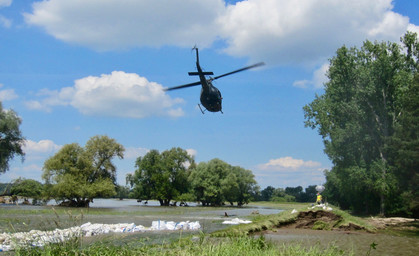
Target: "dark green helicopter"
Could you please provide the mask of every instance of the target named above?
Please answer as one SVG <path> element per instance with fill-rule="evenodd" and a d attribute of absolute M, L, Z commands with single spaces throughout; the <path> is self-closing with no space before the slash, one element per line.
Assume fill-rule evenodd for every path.
<path fill-rule="evenodd" d="M 212 72 L 204 72 L 200 66 L 199 62 L 199 58 L 198 47 L 193 47 L 196 51 L 196 62 L 197 72 L 189 72 L 188 74 L 191 76 L 199 76 L 200 81 L 169 88 L 165 89 L 165 91 L 173 90 L 178 89 L 200 85 L 202 86 L 200 97 L 200 101 L 205 109 L 211 112 L 222 112 L 222 97 L 220 92 L 214 85 L 213 87 L 212 81 L 226 76 L 257 67 L 264 65 L 264 63 L 262 62 L 246 67 L 227 73 L 214 77 L 207 78 L 206 76 L 210 76 L 215 74 Z M 199 103 L 198 105 L 202 113 L 204 113 L 204 111 Z"/>

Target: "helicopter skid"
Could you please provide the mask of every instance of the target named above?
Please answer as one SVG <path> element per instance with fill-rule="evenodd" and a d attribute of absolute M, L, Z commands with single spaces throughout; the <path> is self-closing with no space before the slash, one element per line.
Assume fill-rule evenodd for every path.
<path fill-rule="evenodd" d="M 198 104 L 199 108 L 203 115 L 204 113 L 205 115 L 204 111 L 206 110 L 202 110 L 201 106 L 202 105 Z"/>

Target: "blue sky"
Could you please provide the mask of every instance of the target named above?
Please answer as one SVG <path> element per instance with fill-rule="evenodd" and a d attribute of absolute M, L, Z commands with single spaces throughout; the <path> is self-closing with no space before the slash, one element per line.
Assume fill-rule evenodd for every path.
<path fill-rule="evenodd" d="M 325 0 L 250 0 L 246 1 L 196 0 L 70 0 L 29 1 L 0 0 L 0 99 L 4 108 L 15 110 L 22 119 L 21 129 L 26 139 L 24 163 L 17 158 L 11 164 L 10 171 L 0 175 L 0 182 L 8 182 L 20 177 L 41 180 L 43 163 L 63 145 L 76 142 L 83 146 L 94 135 L 106 135 L 116 140 L 126 148 L 124 160 L 116 160 L 118 183 L 124 184 L 126 174 L 134 171 L 135 159 L 151 149 L 163 151 L 175 147 L 186 149 L 200 162 L 219 158 L 232 165 L 237 165 L 252 170 L 261 188 L 320 184 L 324 182 L 323 169 L 331 169 L 331 163 L 324 153 L 321 138 L 316 131 L 304 127 L 303 106 L 311 102 L 317 93 L 321 95 L 329 60 L 340 46 L 360 46 L 364 40 L 397 41 L 407 30 L 419 32 L 419 13 L 416 1 L 364 0 L 351 1 Z M 261 61 L 266 62 L 266 66 L 220 79 L 215 82 L 223 96 L 223 113 L 201 113 L 198 107 L 200 87 L 167 92 L 161 89 L 196 81 L 196 77 L 188 77 L 187 72 L 195 70 L 195 56 L 191 49 L 195 44 L 200 48 L 200 63 L 203 68 L 218 75 Z"/>

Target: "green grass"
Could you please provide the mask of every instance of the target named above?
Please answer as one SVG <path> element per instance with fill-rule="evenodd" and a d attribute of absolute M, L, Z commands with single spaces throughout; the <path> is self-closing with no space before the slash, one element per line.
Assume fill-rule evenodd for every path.
<path fill-rule="evenodd" d="M 263 236 L 258 238 L 246 237 L 233 237 L 221 239 L 211 238 L 202 234 L 199 236 L 191 237 L 184 239 L 180 239 L 176 242 L 151 245 L 145 245 L 140 241 L 135 244 L 129 244 L 118 246 L 111 244 L 100 242 L 95 243 L 86 247 L 82 247 L 77 241 L 70 242 L 63 244 L 50 245 L 43 248 L 39 248 L 23 249 L 16 251 L 16 255 L 76 255 L 101 255 L 105 256 L 118 255 L 182 255 L 186 256 L 199 255 L 216 255 L 225 256 L 248 255 L 282 255 L 295 256 L 293 255 L 318 256 L 353 255 L 351 252 L 347 253 L 332 245 L 325 249 L 315 246 L 309 248 L 299 245 L 278 245 L 265 240 Z"/>
<path fill-rule="evenodd" d="M 263 201 L 259 202 L 252 202 L 247 205 L 252 206 L 254 206 L 270 208 L 286 210 L 299 209 L 297 208 L 307 207 L 311 204 L 310 203 L 306 203 L 290 202 L 276 202 L 266 201 Z"/>
<path fill-rule="evenodd" d="M 287 246 L 267 241 L 261 236 L 254 238 L 248 235 L 266 230 L 275 230 L 279 227 L 294 222 L 298 215 L 290 213 L 294 208 L 298 211 L 307 211 L 309 204 L 305 203 L 290 203 L 258 202 L 257 206 L 286 210 L 279 214 L 265 215 L 253 215 L 249 217 L 253 222 L 251 224 L 230 226 L 225 229 L 208 234 L 203 233 L 186 238 L 182 238 L 182 232 L 177 239 L 174 233 L 168 240 L 167 237 L 154 239 L 142 236 L 132 237 L 125 239 L 118 238 L 118 242 L 110 236 L 108 240 L 102 236 L 99 242 L 96 238 L 89 242 L 80 238 L 60 244 L 51 244 L 41 248 L 19 249 L 15 251 L 16 255 L 291 255 L 331 255 L 349 255 L 353 254 L 340 250 L 332 244 L 325 247 L 314 246 L 310 247 L 292 244 Z M 165 208 L 145 207 L 140 210 L 126 211 L 118 211 L 105 209 L 78 209 L 57 207 L 57 208 L 33 210 L 12 209 L 0 212 L 0 224 L 4 226 L 5 222 L 14 223 L 27 219 L 33 223 L 24 223 L 32 227 L 36 225 L 45 227 L 46 222 L 51 227 L 79 224 L 86 216 L 114 216 L 122 218 L 126 216 L 174 216 L 192 212 L 208 211 L 209 207 L 189 207 Z M 327 230 L 337 226 L 353 224 L 363 227 L 367 230 L 373 230 L 373 228 L 360 218 L 353 216 L 332 206 L 334 213 L 342 217 L 340 221 L 332 225 L 320 221 L 315 225 L 315 229 Z M 34 221 L 33 216 L 38 216 Z M 220 210 L 225 208 L 214 208 Z"/>
<path fill-rule="evenodd" d="M 225 229 L 217 231 L 211 234 L 212 236 L 217 237 L 242 236 L 248 235 L 250 234 L 267 230 L 273 230 L 279 227 L 290 224 L 296 221 L 299 213 L 291 213 L 293 210 L 287 210 L 278 214 L 268 215 L 262 215 L 253 217 L 252 222 L 253 223 L 242 225 L 231 226 Z M 366 222 L 361 218 L 353 216 L 344 211 L 337 209 L 337 207 L 331 206 L 333 209 L 333 213 L 341 217 L 342 219 L 333 223 L 326 223 L 322 221 L 317 221 L 313 229 L 320 230 L 330 230 L 334 228 L 343 228 L 351 224 L 358 226 L 369 232 L 375 232 L 375 228 Z M 292 204 L 292 209 L 296 209 L 298 212 L 303 211 L 309 211 L 307 204 Z M 317 209 L 313 209 L 313 211 L 317 211 Z"/>

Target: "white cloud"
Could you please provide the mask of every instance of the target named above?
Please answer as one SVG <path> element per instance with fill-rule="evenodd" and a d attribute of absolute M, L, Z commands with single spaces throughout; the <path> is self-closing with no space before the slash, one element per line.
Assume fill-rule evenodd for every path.
<path fill-rule="evenodd" d="M 280 171 L 290 171 L 301 170 L 301 168 L 314 168 L 318 169 L 321 165 L 321 163 L 309 160 L 310 161 L 305 161 L 301 159 L 296 159 L 292 157 L 288 156 L 280 158 L 268 160 L 268 163 L 262 164 L 257 167 L 261 170 Z"/>
<path fill-rule="evenodd" d="M 12 4 L 12 0 L 0 0 L 0 8 L 3 7 L 7 7 L 11 5 Z"/>
<path fill-rule="evenodd" d="M 186 149 L 186 150 L 188 154 L 189 155 L 193 157 L 195 157 L 197 155 L 197 151 L 194 149 Z"/>
<path fill-rule="evenodd" d="M 0 16 L 0 26 L 1 26 L 5 28 L 10 28 L 12 24 L 12 21 L 1 15 Z"/>
<path fill-rule="evenodd" d="M 306 0 L 256 0 L 240 1 L 233 5 L 228 5 L 222 0 L 203 0 L 199 1 L 189 0 L 127 0 L 123 1 L 115 0 L 92 0 L 88 1 L 78 0 L 71 1 L 63 0 L 46 0 L 33 3 L 33 12 L 24 14 L 26 23 L 44 28 L 47 33 L 61 40 L 82 45 L 99 50 L 110 50 L 135 47 L 157 47 L 165 45 L 190 46 L 197 44 L 201 47 L 210 45 L 216 40 L 226 40 L 227 44 L 225 51 L 230 55 L 249 57 L 253 61 L 264 61 L 270 64 L 280 64 L 284 65 L 305 63 L 316 64 L 332 55 L 335 50 L 344 44 L 351 46 L 358 45 L 366 39 L 393 40 L 398 41 L 400 36 L 414 24 L 409 24 L 409 18 L 393 12 L 392 0 L 357 0 L 353 1 L 341 0 L 324 0 L 320 1 Z"/>
<path fill-rule="evenodd" d="M 226 50 L 229 54 L 237 56 L 250 56 L 254 60 L 264 59 L 267 63 L 286 64 L 315 63 L 320 59 L 324 59 L 331 55 L 333 51 L 344 44 L 351 45 L 359 44 L 367 38 L 372 39 L 398 40 L 401 35 L 405 32 L 409 24 L 408 18 L 391 11 L 393 7 L 391 0 L 368 1 L 369 0 L 347 1 L 326 0 L 322 1 L 302 0 L 249 0 L 228 6 L 225 14 L 218 19 L 221 29 L 221 36 L 227 39 L 229 44 Z"/>
<path fill-rule="evenodd" d="M 313 76 L 311 80 L 300 80 L 293 82 L 293 86 L 301 88 L 311 88 L 318 89 L 323 88 L 324 84 L 328 81 L 328 77 L 326 75 L 327 70 L 328 72 L 329 67 L 329 63 L 325 63 L 318 69 L 317 69 L 313 72 Z"/>
<path fill-rule="evenodd" d="M 409 31 L 417 33 L 419 37 L 419 26 L 413 25 L 415 24 L 409 24 L 408 28 L 406 29 Z"/>
<path fill-rule="evenodd" d="M 291 187 L 300 186 L 306 187 L 310 185 L 321 184 L 325 183 L 325 178 L 323 172 L 326 167 L 323 167 L 321 163 L 315 161 L 309 160 L 298 159 L 288 156 L 270 160 L 266 163 L 256 166 L 254 172 L 255 176 L 262 188 L 271 185 L 271 186 L 284 188 L 288 186 Z"/>
<path fill-rule="evenodd" d="M 30 140 L 26 140 L 24 145 L 23 150 L 26 153 L 25 158 L 30 161 L 37 160 L 45 159 L 50 156 L 51 156 L 57 152 L 62 146 L 60 145 L 55 144 L 53 141 L 49 140 L 41 140 L 37 142 L 35 141 Z"/>
<path fill-rule="evenodd" d="M 37 142 L 35 141 L 30 140 L 26 140 L 25 143 L 24 149 L 25 153 L 49 153 L 58 151 L 62 146 L 60 145 L 55 144 L 53 141 L 49 140 L 41 140 Z"/>
<path fill-rule="evenodd" d="M 33 3 L 33 12 L 24 14 L 25 19 L 28 24 L 39 26 L 44 28 L 46 32 L 63 41 L 79 44 L 100 50 L 116 49 L 146 46 L 156 47 L 167 45 L 185 46 L 189 47 L 195 44 L 202 46 L 210 44 L 215 38 L 215 19 L 224 9 L 224 2 L 220 0 L 184 0 L 180 1 L 166 0 L 127 0 L 123 1 L 117 0 L 86 0 L 51 0 Z"/>
<path fill-rule="evenodd" d="M 143 156 L 149 152 L 149 149 L 138 147 L 127 147 L 124 153 L 124 158 L 127 159 L 135 159 L 139 157 L 139 156 Z"/>
<path fill-rule="evenodd" d="M 26 102 L 27 107 L 37 110 L 43 110 L 50 111 L 52 106 L 64 106 L 69 105 L 86 115 L 110 116 L 117 117 L 142 118 L 155 115 L 160 116 L 178 117 L 183 115 L 183 110 L 175 105 L 182 103 L 184 101 L 178 98 L 173 99 L 164 92 L 162 86 L 154 82 L 150 82 L 145 78 L 133 73 L 127 73 L 120 71 L 114 71 L 110 74 L 103 74 L 99 77 L 91 76 L 76 80 L 74 86 L 62 88 L 58 91 L 43 90 L 37 95 L 45 97 L 39 101 L 30 101 Z"/>
<path fill-rule="evenodd" d="M 18 96 L 15 92 L 14 89 L 6 89 L 4 90 L 0 90 L 0 101 L 4 101 L 11 100 L 18 98 Z M 2 83 L 1 85 L 0 83 L 0 88 L 3 87 Z"/>

